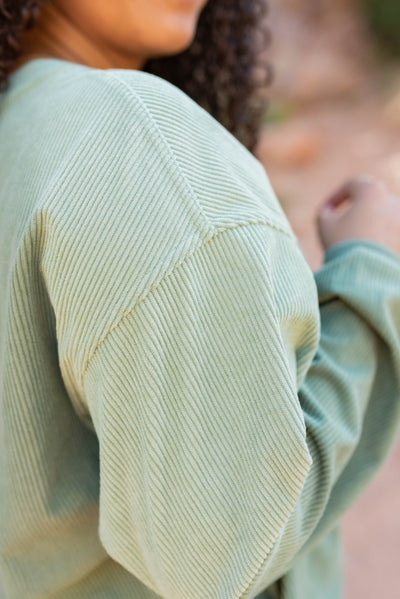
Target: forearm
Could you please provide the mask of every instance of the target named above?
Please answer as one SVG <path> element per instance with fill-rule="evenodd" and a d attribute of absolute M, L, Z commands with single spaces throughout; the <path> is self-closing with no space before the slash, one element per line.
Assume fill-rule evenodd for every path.
<path fill-rule="evenodd" d="M 329 252 L 327 264 L 316 276 L 321 306 L 322 332 L 321 352 L 332 355 L 333 368 L 329 369 L 322 363 L 314 362 L 300 395 L 310 436 L 315 435 L 316 445 L 310 440 L 309 446 L 315 462 L 330 446 L 335 447 L 334 459 L 328 466 L 328 478 L 331 477 L 332 489 L 329 496 L 324 497 L 325 509 L 304 549 L 318 541 L 337 521 L 364 489 L 383 462 L 394 444 L 400 421 L 400 259 L 382 247 L 364 242 L 359 248 L 354 244 L 344 244 Z M 314 419 L 313 399 L 320 389 L 324 391 L 324 408 L 330 417 L 321 427 Z M 342 391 L 338 381 L 342 375 L 343 400 L 339 402 L 328 401 Z M 312 467 L 304 491 L 304 497 L 312 484 L 314 471 Z M 327 436 L 327 441 L 321 441 L 323 435 Z M 330 348 L 334 339 L 334 350 Z"/>
<path fill-rule="evenodd" d="M 400 348 L 400 260 L 389 252 L 367 244 L 358 247 L 346 244 L 328 254 L 326 264 L 316 276 L 321 308 L 321 337 L 319 347 L 299 392 L 299 399 L 306 423 L 307 443 L 313 461 L 299 500 L 269 558 L 268 565 L 258 583 L 255 596 L 264 589 L 263 582 L 271 581 L 270 573 L 283 575 L 335 527 L 343 514 L 364 489 L 383 462 L 393 445 L 400 422 L 400 386 L 399 382 Z"/>

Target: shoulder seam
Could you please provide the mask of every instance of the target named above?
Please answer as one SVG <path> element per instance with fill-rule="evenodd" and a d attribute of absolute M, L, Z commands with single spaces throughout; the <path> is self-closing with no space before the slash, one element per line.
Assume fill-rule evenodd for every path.
<path fill-rule="evenodd" d="M 146 300 L 149 294 L 155 291 L 161 283 L 169 277 L 183 264 L 191 258 L 194 254 L 223 233 L 230 230 L 245 227 L 252 227 L 255 225 L 262 225 L 277 232 L 294 241 L 292 236 L 281 230 L 274 227 L 269 223 L 262 220 L 249 221 L 249 220 L 244 222 L 234 224 L 234 225 L 218 228 L 210 231 L 209 235 L 196 246 L 179 261 L 174 264 L 170 270 L 154 283 L 149 288 L 146 293 L 139 297 L 137 301 L 121 315 L 115 323 L 109 327 L 98 341 L 88 357 L 80 378 L 81 387 L 83 388 L 83 381 L 86 375 L 90 365 L 97 351 L 105 341 L 110 334 L 120 325 L 121 321 L 130 315 L 137 307 L 141 303 Z"/>
<path fill-rule="evenodd" d="M 207 226 L 216 232 L 221 228 L 224 229 L 228 226 L 224 225 L 219 226 L 214 224 L 207 216 L 195 191 L 181 166 L 171 145 L 166 138 L 147 106 L 138 93 L 114 72 L 108 69 L 105 74 L 120 84 L 128 94 L 134 96 L 140 104 L 149 120 L 157 132 L 159 137 L 172 160 L 184 183 L 191 196 L 194 200 L 200 214 Z M 291 238 L 295 238 L 293 232 L 277 223 L 274 219 L 265 216 L 263 222 L 273 228 Z M 261 162 L 254 157 L 258 166 L 264 175 L 266 174 Z M 251 219 L 246 219 L 246 222 L 250 223 Z M 231 226 L 242 223 L 238 222 Z M 228 132 L 222 127 L 226 134 Z M 183 93 L 179 88 L 175 88 Z"/>
<path fill-rule="evenodd" d="M 126 90 L 128 95 L 134 96 L 139 102 L 145 113 L 157 132 L 159 137 L 172 160 L 176 168 L 185 184 L 186 188 L 195 202 L 200 214 L 207 226 L 215 232 L 222 228 L 233 227 L 242 223 L 238 222 L 232 225 L 223 225 L 219 226 L 210 221 L 206 214 L 196 193 L 181 166 L 177 158 L 173 149 L 160 128 L 147 106 L 138 93 L 114 72 L 107 70 L 105 72 L 107 76 L 113 79 L 121 85 Z M 294 233 L 285 227 L 280 225 L 273 219 L 265 216 L 262 222 L 291 238 L 296 239 Z M 263 173 L 266 174 L 260 161 L 256 160 Z M 251 219 L 246 219 L 246 222 L 250 223 Z M 181 92 L 180 88 L 176 88 Z"/>
<path fill-rule="evenodd" d="M 171 146 L 168 142 L 154 118 L 138 93 L 133 89 L 122 79 L 115 73 L 109 70 L 105 73 L 120 84 L 128 93 L 130 95 L 134 96 L 138 101 L 157 132 L 175 165 L 185 183 L 187 188 L 194 199 L 197 207 L 206 224 L 215 231 L 215 227 L 211 221 L 210 222 L 204 211 L 194 190 L 182 169 Z"/>

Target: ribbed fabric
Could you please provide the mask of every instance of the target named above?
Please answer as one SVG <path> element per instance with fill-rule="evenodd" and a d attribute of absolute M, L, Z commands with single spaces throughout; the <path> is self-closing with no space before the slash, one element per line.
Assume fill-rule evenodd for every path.
<path fill-rule="evenodd" d="M 12 75 L 10 88 L 0 98 L 0 334 L 1 366 L 0 494 L 0 572 L 5 599 L 340 599 L 342 582 L 339 518 L 370 481 L 392 447 L 400 420 L 400 258 L 383 247 L 367 242 L 351 242 L 332 248 L 314 279 L 260 163 L 227 131 L 184 93 L 156 76 L 139 71 L 95 69 L 55 59 L 35 59 Z"/>

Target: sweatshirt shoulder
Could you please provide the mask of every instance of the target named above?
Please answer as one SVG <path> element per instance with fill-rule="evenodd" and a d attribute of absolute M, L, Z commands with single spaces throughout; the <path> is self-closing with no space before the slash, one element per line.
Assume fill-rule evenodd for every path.
<path fill-rule="evenodd" d="M 166 80 L 146 72 L 123 70 L 109 70 L 108 75 L 120 83 L 125 89 L 127 94 L 133 94 L 149 116 L 172 153 L 175 162 L 179 167 L 197 197 L 201 198 L 204 210 L 217 228 L 252 222 L 263 222 L 292 236 L 292 231 L 273 190 L 264 166 L 246 147 L 207 111 L 183 91 Z"/>
<path fill-rule="evenodd" d="M 151 208 L 156 209 L 161 200 L 161 190 L 155 193 L 160 177 L 165 176 L 168 187 L 173 187 L 171 198 L 185 205 L 207 229 L 219 230 L 240 224 L 265 223 L 293 237 L 292 231 L 275 195 L 263 166 L 241 143 L 210 114 L 178 87 L 160 77 L 140 70 L 114 69 L 103 70 L 49 58 L 26 71 L 23 79 L 26 86 L 37 83 L 35 90 L 30 96 L 31 122 L 38 123 L 43 130 L 33 132 L 55 164 L 57 182 L 66 176 L 68 185 L 82 181 L 119 182 L 123 176 L 125 194 L 134 179 L 138 190 L 145 190 L 140 181 L 144 180 L 153 187 Z M 15 115 L 20 117 L 22 108 Z"/>
<path fill-rule="evenodd" d="M 266 172 L 260 161 L 207 111 L 181 89 L 157 75 L 142 71 L 123 69 L 113 69 L 103 70 L 89 69 L 76 88 L 82 87 L 80 96 L 86 99 L 88 110 L 94 120 L 100 118 L 110 139 L 116 135 L 113 119 L 122 120 L 127 131 L 134 129 L 141 132 L 138 138 L 143 154 L 150 146 L 164 153 L 183 185 L 189 188 L 203 214 L 211 225 L 217 229 L 243 224 L 263 222 L 291 236 L 292 231 L 273 190 Z"/>

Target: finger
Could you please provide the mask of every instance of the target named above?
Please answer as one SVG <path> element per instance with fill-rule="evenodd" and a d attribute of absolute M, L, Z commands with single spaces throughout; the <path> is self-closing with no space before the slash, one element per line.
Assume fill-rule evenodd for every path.
<path fill-rule="evenodd" d="M 354 199 L 363 198 L 367 196 L 371 196 L 380 197 L 388 192 L 386 184 L 383 180 L 372 177 L 368 175 L 360 175 L 350 181 L 349 187 L 349 191 L 351 195 Z"/>
<path fill-rule="evenodd" d="M 353 193 L 352 188 L 353 180 L 350 180 L 345 183 L 328 198 L 324 203 L 321 208 L 324 211 L 329 210 L 333 210 L 343 203 L 351 199 L 352 193 Z"/>
<path fill-rule="evenodd" d="M 339 188 L 335 193 L 331 195 L 321 208 L 322 212 L 337 211 L 340 207 L 340 214 L 347 208 L 349 203 L 358 199 L 373 195 L 380 197 L 387 192 L 387 188 L 384 182 L 374 178 L 369 175 L 361 175 L 348 181 Z"/>

